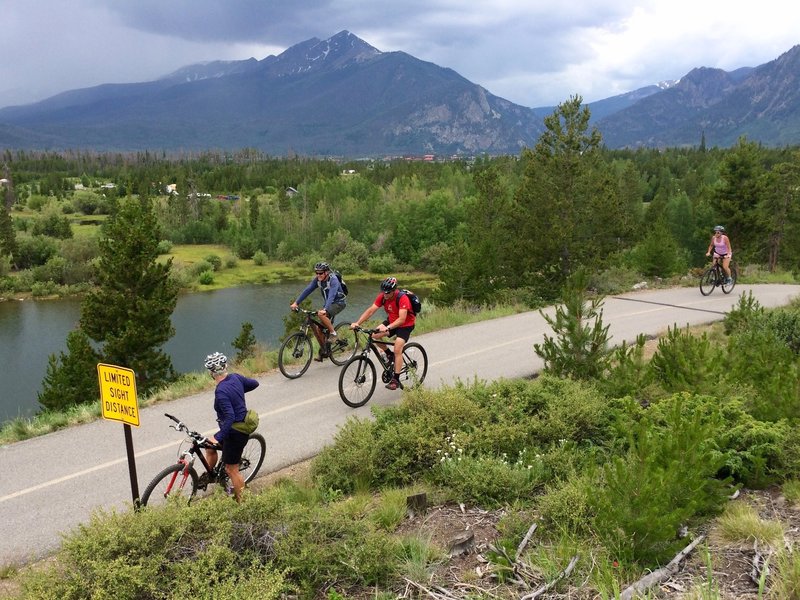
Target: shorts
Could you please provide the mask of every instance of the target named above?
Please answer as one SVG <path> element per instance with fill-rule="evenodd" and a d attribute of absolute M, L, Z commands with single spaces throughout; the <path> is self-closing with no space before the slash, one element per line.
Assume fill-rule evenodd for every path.
<path fill-rule="evenodd" d="M 346 303 L 333 303 L 326 311 L 330 319 L 333 320 L 334 317 L 341 312 L 346 308 Z"/>
<path fill-rule="evenodd" d="M 414 324 L 413 326 L 401 327 L 394 329 L 389 329 L 388 333 L 390 337 L 395 336 L 402 339 L 407 343 L 409 339 L 411 334 L 414 328 Z M 388 319 L 382 323 L 387 327 L 389 323 Z"/>
<path fill-rule="evenodd" d="M 249 439 L 248 435 L 235 430 L 231 429 L 222 444 L 222 463 L 228 465 L 235 464 L 239 464 L 245 447 Z"/>

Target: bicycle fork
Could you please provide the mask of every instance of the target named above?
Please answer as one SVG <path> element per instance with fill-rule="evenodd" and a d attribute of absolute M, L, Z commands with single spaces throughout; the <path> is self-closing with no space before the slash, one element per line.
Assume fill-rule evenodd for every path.
<path fill-rule="evenodd" d="M 189 472 L 195 458 L 187 451 L 178 461 L 179 463 L 183 464 L 183 468 L 174 472 L 165 490 L 164 495 L 165 498 L 169 496 L 172 491 L 176 481 L 178 482 L 177 489 L 182 490 L 184 487 L 189 477 Z"/>

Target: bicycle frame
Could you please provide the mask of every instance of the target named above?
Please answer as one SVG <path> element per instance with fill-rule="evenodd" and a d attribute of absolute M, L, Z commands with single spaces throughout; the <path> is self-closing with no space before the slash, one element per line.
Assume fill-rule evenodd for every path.
<path fill-rule="evenodd" d="M 304 315 L 304 319 L 299 328 L 299 329 L 304 335 L 308 336 L 309 329 L 312 329 L 315 337 L 320 344 L 323 344 L 325 340 L 327 329 L 319 320 L 313 316 L 316 315 L 316 311 L 312 311 L 298 307 L 297 312 L 298 312 Z M 331 320 L 333 323 L 333 318 Z"/>
<path fill-rule="evenodd" d="M 366 345 L 361 352 L 361 356 L 369 357 L 371 351 L 381 365 L 384 371 L 394 367 L 394 363 L 389 363 L 384 353 L 377 344 L 384 344 L 391 347 L 394 353 L 394 341 L 375 340 L 371 334 L 378 330 L 371 330 L 357 329 L 356 333 L 363 333 L 367 339 Z"/>
<path fill-rule="evenodd" d="M 185 485 L 189 477 L 189 469 L 193 466 L 195 459 L 199 459 L 210 478 L 214 471 L 220 471 L 221 464 L 220 460 L 214 468 L 210 467 L 201 450 L 208 448 L 219 450 L 217 446 L 206 443 L 202 444 L 190 436 L 192 443 L 191 448 L 182 452 L 180 457 L 177 462 L 183 465 L 183 469 L 175 472 L 166 488 L 166 494 L 172 493 L 171 492 L 180 472 L 181 477 L 178 485 L 178 489 L 182 489 Z M 180 432 L 179 426 L 169 426 Z"/>

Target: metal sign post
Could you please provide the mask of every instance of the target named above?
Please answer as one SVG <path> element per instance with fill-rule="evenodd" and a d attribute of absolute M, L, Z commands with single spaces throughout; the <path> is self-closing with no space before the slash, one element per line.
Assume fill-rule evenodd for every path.
<path fill-rule="evenodd" d="M 140 426 L 135 374 L 133 370 L 118 366 L 99 363 L 97 368 L 101 394 L 101 412 L 104 419 L 123 422 L 125 442 L 127 454 L 132 495 L 134 508 L 138 509 L 140 502 L 131 429 L 131 425 Z"/>

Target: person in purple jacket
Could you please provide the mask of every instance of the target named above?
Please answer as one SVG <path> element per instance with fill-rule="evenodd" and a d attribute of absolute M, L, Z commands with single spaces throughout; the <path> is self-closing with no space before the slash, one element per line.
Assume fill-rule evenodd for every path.
<path fill-rule="evenodd" d="M 247 412 L 245 394 L 259 386 L 259 382 L 236 373 L 227 373 L 227 357 L 218 351 L 206 357 L 204 365 L 216 383 L 214 406 L 220 431 L 208 438 L 209 442 L 219 445 L 222 449 L 222 461 L 231 482 L 236 500 L 240 503 L 245 481 L 239 471 L 239 464 L 249 436 L 232 428 L 233 423 L 243 421 Z M 218 454 L 216 449 L 208 448 L 204 453 L 211 469 L 217 464 Z"/>

